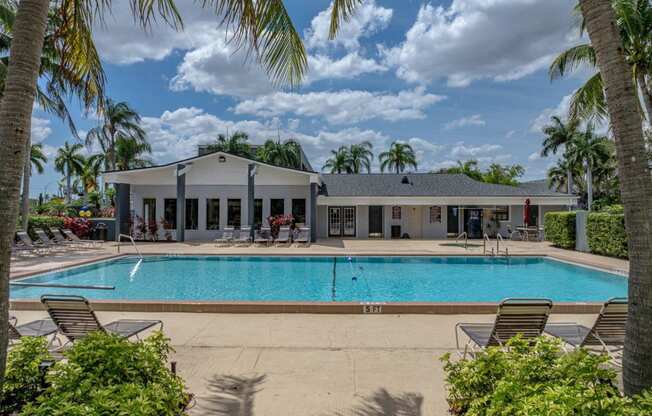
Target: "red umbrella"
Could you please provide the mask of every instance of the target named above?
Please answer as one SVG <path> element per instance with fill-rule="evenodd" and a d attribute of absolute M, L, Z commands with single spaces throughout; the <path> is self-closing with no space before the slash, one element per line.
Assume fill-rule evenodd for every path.
<path fill-rule="evenodd" d="M 524 211 L 524 223 L 526 227 L 529 226 L 530 208 L 530 200 L 528 199 L 525 200 Z"/>

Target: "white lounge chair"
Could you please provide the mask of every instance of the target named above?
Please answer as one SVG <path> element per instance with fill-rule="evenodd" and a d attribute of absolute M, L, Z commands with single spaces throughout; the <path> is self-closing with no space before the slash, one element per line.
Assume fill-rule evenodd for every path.
<path fill-rule="evenodd" d="M 276 245 L 285 244 L 289 244 L 290 240 L 290 227 L 280 227 L 278 235 L 275 241 Z"/>
<path fill-rule="evenodd" d="M 99 240 L 81 239 L 69 229 L 63 229 L 62 231 L 67 238 L 77 243 L 81 243 L 86 244 L 90 247 L 97 247 L 103 243 L 105 241 Z"/>
<path fill-rule="evenodd" d="M 256 244 L 261 244 L 268 245 L 271 241 L 271 229 L 268 227 L 261 227 L 260 230 L 256 230 L 254 242 Z"/>
<path fill-rule="evenodd" d="M 298 244 L 302 244 L 307 246 L 310 245 L 310 239 L 311 229 L 308 227 L 301 227 L 303 228 L 299 228 L 299 231 L 297 236 L 294 240 L 294 242 Z"/>
<path fill-rule="evenodd" d="M 234 228 L 230 227 L 225 227 L 222 232 L 220 237 L 215 239 L 214 242 L 218 245 L 229 245 L 233 242 L 234 238 Z"/>
<path fill-rule="evenodd" d="M 249 226 L 242 226 L 239 232 L 238 237 L 234 238 L 233 242 L 237 245 L 247 245 L 251 243 L 251 227 Z"/>

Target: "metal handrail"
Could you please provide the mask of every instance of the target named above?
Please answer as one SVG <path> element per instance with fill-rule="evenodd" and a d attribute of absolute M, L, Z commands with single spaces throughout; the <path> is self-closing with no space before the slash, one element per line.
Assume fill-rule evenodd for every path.
<path fill-rule="evenodd" d="M 468 241 L 468 236 L 467 232 L 462 232 L 456 237 L 455 241 L 456 243 L 458 242 L 460 238 L 464 237 L 464 248 L 467 249 Z"/>
<path fill-rule="evenodd" d="M 10 285 L 18 286 L 35 287 L 63 288 L 80 289 L 105 290 L 115 290 L 115 286 L 99 285 L 69 285 L 65 284 L 43 283 L 39 283 L 17 282 L 10 282 Z"/>
<path fill-rule="evenodd" d="M 497 233 L 496 240 L 497 241 L 496 248 L 496 252 L 499 256 L 500 254 L 500 245 L 501 241 L 504 245 L 504 240 L 501 234 L 499 233 Z M 505 256 L 509 256 L 508 249 L 506 245 L 504 251 L 505 252 Z"/>
<path fill-rule="evenodd" d="M 487 244 L 488 242 L 490 246 L 491 244 L 491 242 L 489 237 L 487 233 L 484 233 L 483 238 L 483 254 L 486 254 L 487 248 Z M 493 248 L 492 250 L 492 256 L 493 254 Z"/>
<path fill-rule="evenodd" d="M 119 234 L 118 239 L 117 251 L 120 253 L 120 247 L 121 241 L 123 237 L 129 239 L 140 259 L 143 259 L 143 257 L 136 245 L 134 240 L 132 236 L 124 234 Z"/>

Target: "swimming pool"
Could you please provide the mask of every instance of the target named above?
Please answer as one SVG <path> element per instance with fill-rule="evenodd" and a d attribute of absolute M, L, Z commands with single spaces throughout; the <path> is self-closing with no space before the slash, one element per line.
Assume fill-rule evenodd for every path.
<path fill-rule="evenodd" d="M 508 297 L 546 297 L 558 302 L 599 302 L 615 296 L 627 296 L 627 278 L 614 274 L 540 257 L 491 258 L 487 257 L 301 257 L 147 256 L 141 261 L 135 257 L 124 257 L 18 280 L 22 283 L 50 283 L 66 285 L 101 285 L 114 286 L 116 290 L 99 290 L 11 286 L 11 299 L 36 299 L 42 294 L 79 294 L 91 299 L 186 301 L 286 301 L 311 302 L 495 302 Z"/>

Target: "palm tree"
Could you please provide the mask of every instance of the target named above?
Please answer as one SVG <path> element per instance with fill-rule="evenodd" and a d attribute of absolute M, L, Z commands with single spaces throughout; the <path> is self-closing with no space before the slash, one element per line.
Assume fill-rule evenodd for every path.
<path fill-rule="evenodd" d="M 371 172 L 371 161 L 373 158 L 372 148 L 372 144 L 368 141 L 363 142 L 358 144 L 351 144 L 348 151 L 349 159 L 350 159 L 351 173 L 357 174 L 361 172 L 363 168 L 367 170 L 367 174 Z"/>
<path fill-rule="evenodd" d="M 391 170 L 395 170 L 397 174 L 403 172 L 407 166 L 411 166 L 417 169 L 416 156 L 413 149 L 409 144 L 396 141 L 394 141 L 391 145 L 389 150 L 380 154 L 379 156 L 381 173 L 386 169 Z"/>
<path fill-rule="evenodd" d="M 554 189 L 558 192 L 562 190 L 568 194 L 570 188 L 568 183 L 569 177 L 574 176 L 577 169 L 568 159 L 561 157 L 563 158 L 558 159 L 556 165 L 548 169 L 547 176 L 548 184 L 550 188 Z M 568 174 L 570 170 L 571 175 Z"/>
<path fill-rule="evenodd" d="M 140 142 L 132 138 L 120 136 L 116 140 L 116 168 L 119 170 L 125 170 L 150 166 L 152 165 L 151 160 L 143 157 L 146 154 L 151 154 L 151 145 L 146 141 Z"/>
<path fill-rule="evenodd" d="M 331 157 L 328 159 L 326 161 L 321 170 L 328 170 L 332 174 L 352 173 L 352 167 L 351 158 L 349 153 L 349 149 L 345 146 L 341 146 L 338 150 L 331 150 Z"/>
<path fill-rule="evenodd" d="M 482 176 L 482 181 L 486 183 L 498 184 L 515 186 L 518 185 L 517 178 L 522 177 L 526 170 L 520 165 L 517 164 L 509 166 L 508 165 L 504 166 L 497 163 L 492 163 L 487 170 Z"/>
<path fill-rule="evenodd" d="M 471 159 L 466 161 L 462 161 L 458 160 L 457 165 L 449 168 L 443 168 L 438 171 L 438 173 L 463 174 L 475 180 L 479 181 L 483 181 L 483 176 L 481 172 L 478 167 L 478 161 L 474 159 Z"/>
<path fill-rule="evenodd" d="M 8 66 L 5 71 L 4 95 L 0 104 L 0 171 L 0 233 L 0 341 L 0 384 L 4 378 L 7 348 L 10 244 L 16 225 L 20 178 L 25 161 L 28 139 L 31 133 L 30 119 L 37 91 L 40 64 L 46 32 L 49 7 L 52 2 L 41 0 L 21 0 L 18 5 Z M 231 30 L 233 43 L 239 47 L 247 47 L 257 58 L 274 83 L 295 86 L 300 83 L 307 68 L 307 59 L 300 35 L 296 30 L 281 0 L 243 0 L 238 2 L 221 0 L 206 0 L 201 5 L 214 7 L 216 14 Z M 63 0 L 53 3 L 65 26 L 59 32 L 65 34 L 58 44 L 69 51 L 62 56 L 67 57 L 62 68 L 81 61 L 85 55 L 84 50 L 75 39 L 87 35 L 91 39 L 93 23 L 102 17 L 112 4 L 111 0 L 96 1 L 86 0 Z M 162 19 L 175 28 L 182 28 L 182 21 L 173 0 L 130 0 L 135 21 L 147 28 L 155 19 L 155 13 L 160 14 Z M 334 37 L 341 23 L 349 19 L 361 0 L 333 0 L 329 37 Z"/>
<path fill-rule="evenodd" d="M 140 125 L 141 119 L 138 113 L 134 110 L 125 102 L 116 102 L 108 98 L 102 116 L 102 124 L 90 130 L 87 135 L 85 141 L 87 146 L 91 146 L 94 143 L 98 143 L 103 151 L 107 156 L 106 162 L 109 169 L 116 170 L 116 142 L 119 137 L 133 139 L 136 143 L 146 143 L 146 134 Z"/>
<path fill-rule="evenodd" d="M 299 144 L 293 140 L 287 140 L 286 142 L 276 141 L 269 139 L 261 146 L 256 150 L 256 158 L 262 162 L 278 166 L 293 168 L 298 168 L 301 163 L 301 149 Z"/>
<path fill-rule="evenodd" d="M 252 157 L 252 152 L 251 147 L 248 142 L 249 138 L 246 132 L 236 131 L 233 135 L 228 138 L 222 134 L 218 135 L 216 142 L 208 146 L 209 150 L 213 152 L 217 152 L 220 151 L 236 155 L 247 157 Z"/>
<path fill-rule="evenodd" d="M 41 175 L 44 171 L 44 164 L 47 163 L 47 157 L 43 151 L 42 144 L 30 144 L 29 163 L 25 164 L 25 168 L 23 173 L 21 214 L 23 230 L 27 231 L 29 216 L 29 193 L 31 176 L 34 168 Z"/>
<path fill-rule="evenodd" d="M 652 85 L 650 81 L 652 66 L 652 51 L 649 46 L 652 29 L 652 7 L 648 0 L 615 0 L 612 4 L 617 17 L 616 21 L 619 29 L 622 44 L 634 86 L 640 91 L 642 100 L 641 117 L 646 118 L 652 117 Z M 572 98 L 569 112 L 572 118 L 590 119 L 594 118 L 603 119 L 607 116 L 607 110 L 604 92 L 604 83 L 600 72 L 596 71 L 574 94 Z M 596 68 L 596 54 L 594 48 L 591 44 L 580 44 L 561 53 L 552 63 L 549 70 L 551 79 L 561 77 L 582 67 Z M 585 32 L 586 26 L 583 21 L 580 31 Z"/>
<path fill-rule="evenodd" d="M 66 202 L 70 204 L 71 198 L 71 181 L 75 175 L 82 173 L 84 162 L 84 157 L 79 153 L 83 147 L 81 143 L 75 143 L 71 145 L 66 141 L 63 147 L 59 148 L 54 162 L 55 170 L 63 174 L 66 181 Z"/>
<path fill-rule="evenodd" d="M 97 154 L 84 159 L 83 165 L 79 175 L 85 197 L 91 192 L 95 191 L 98 186 L 97 178 L 100 176 L 103 164 L 103 155 Z"/>
<path fill-rule="evenodd" d="M 630 396 L 652 387 L 652 332 L 649 327 L 652 320 L 652 246 L 652 183 L 649 160 L 646 156 L 645 140 L 642 130 L 637 91 L 631 80 L 631 67 L 617 25 L 617 15 L 610 0 L 580 0 L 580 7 L 605 89 L 605 96 L 616 147 L 621 192 L 624 208 L 628 240 L 630 268 L 628 283 L 628 294 L 629 304 L 623 360 L 623 382 L 625 393 Z"/>
<path fill-rule="evenodd" d="M 35 168 L 38 174 L 42 174 L 44 171 L 44 166 L 47 161 L 47 157 L 43 151 L 43 147 L 41 143 L 31 145 L 30 156 L 30 175 L 31 173 L 31 167 Z"/>
<path fill-rule="evenodd" d="M 569 142 L 572 142 L 578 133 L 579 121 L 577 118 L 571 118 L 567 123 L 563 122 L 561 118 L 557 116 L 552 116 L 549 125 L 544 126 L 542 130 L 546 137 L 543 141 L 541 155 L 546 158 L 551 154 L 556 155 L 559 150 L 564 146 L 567 151 Z M 567 180 L 566 182 L 568 194 L 572 194 L 574 189 L 573 180 L 572 164 L 568 163 Z"/>

